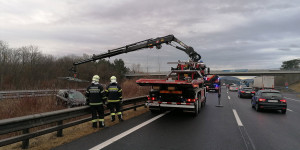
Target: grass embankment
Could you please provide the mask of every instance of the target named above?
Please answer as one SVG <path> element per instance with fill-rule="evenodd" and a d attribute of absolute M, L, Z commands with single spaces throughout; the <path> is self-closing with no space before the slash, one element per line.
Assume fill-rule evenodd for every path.
<path fill-rule="evenodd" d="M 52 111 L 63 109 L 65 109 L 64 107 L 56 105 L 56 96 L 48 97 L 47 98 L 43 97 L 28 98 L 5 100 L 0 100 L 0 120 L 10 118 L 23 116 Z M 53 148 L 63 144 L 74 140 L 78 138 L 92 133 L 102 129 L 92 129 L 90 121 L 82 124 L 65 129 L 63 131 L 64 137 L 56 137 L 56 132 L 50 133 L 30 140 L 29 149 L 33 149 L 36 150 L 40 149 L 44 150 Z M 136 84 L 134 80 L 126 80 L 121 84 L 123 91 L 123 97 L 126 98 L 134 97 L 148 94 L 149 88 L 145 87 L 141 87 Z M 131 118 L 139 115 L 146 112 L 148 110 L 142 106 L 135 111 L 131 110 L 122 113 L 125 120 L 127 120 Z M 0 147 L 0 150 L 13 149 L 21 149 L 21 142 L 2 147 Z M 111 122 L 109 116 L 105 117 L 106 126 L 110 126 L 115 125 L 119 121 Z M 4 135 L 0 136 L 0 139 L 7 138 L 11 136 L 14 136 L 19 133 L 13 133 L 9 135 Z"/>
<path fill-rule="evenodd" d="M 296 83 L 291 85 L 291 86 L 288 87 L 290 88 L 298 93 L 300 93 L 300 81 Z M 300 95 L 298 95 L 298 98 L 300 98 Z"/>
<path fill-rule="evenodd" d="M 300 93 L 300 82 L 296 82 L 298 83 L 293 84 L 288 88 L 290 88 L 295 91 L 299 93 Z"/>

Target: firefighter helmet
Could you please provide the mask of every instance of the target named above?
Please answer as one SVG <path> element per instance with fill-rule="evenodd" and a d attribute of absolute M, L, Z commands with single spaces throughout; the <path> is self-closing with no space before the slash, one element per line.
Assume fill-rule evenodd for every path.
<path fill-rule="evenodd" d="M 110 79 L 112 83 L 114 82 L 118 82 L 116 80 L 118 79 L 114 76 L 113 75 Z"/>
<path fill-rule="evenodd" d="M 94 75 L 92 79 L 92 81 L 100 82 L 99 81 L 100 77 L 98 75 Z"/>

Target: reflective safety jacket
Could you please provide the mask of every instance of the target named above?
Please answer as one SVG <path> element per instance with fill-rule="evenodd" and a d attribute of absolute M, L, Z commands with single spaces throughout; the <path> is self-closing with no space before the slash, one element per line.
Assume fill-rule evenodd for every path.
<path fill-rule="evenodd" d="M 122 99 L 122 90 L 120 86 L 116 83 L 110 83 L 112 84 L 108 85 L 106 90 L 107 102 L 120 102 Z"/>
<path fill-rule="evenodd" d="M 98 84 L 95 84 L 93 83 L 87 88 L 85 96 L 87 97 L 87 104 L 92 105 L 100 105 L 104 104 L 105 92 L 104 94 L 105 90 L 104 92 L 102 85 Z"/>

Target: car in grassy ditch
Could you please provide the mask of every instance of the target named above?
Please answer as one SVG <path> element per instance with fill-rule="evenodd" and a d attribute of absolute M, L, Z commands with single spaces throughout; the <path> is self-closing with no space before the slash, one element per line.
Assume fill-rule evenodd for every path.
<path fill-rule="evenodd" d="M 252 108 L 254 108 L 258 111 L 265 109 L 281 110 L 282 114 L 285 114 L 287 109 L 287 102 L 279 91 L 270 89 L 266 90 L 261 90 L 257 91 L 255 95 L 252 97 L 251 104 Z"/>
<path fill-rule="evenodd" d="M 56 103 L 57 105 L 61 105 L 65 107 L 72 108 L 70 107 L 82 106 L 86 104 L 86 98 L 81 92 L 74 90 L 59 90 L 56 96 Z"/>

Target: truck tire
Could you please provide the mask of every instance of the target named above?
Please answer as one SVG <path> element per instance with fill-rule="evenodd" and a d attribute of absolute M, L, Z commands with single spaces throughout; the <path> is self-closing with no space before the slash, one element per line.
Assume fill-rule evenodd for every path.
<path fill-rule="evenodd" d="M 150 110 L 151 112 L 151 114 L 159 114 L 160 112 L 160 110 Z"/>
<path fill-rule="evenodd" d="M 198 116 L 199 112 L 199 101 L 196 101 L 198 102 L 194 104 L 195 106 L 194 111 L 194 115 L 195 117 Z"/>
<path fill-rule="evenodd" d="M 157 109 L 151 109 L 151 107 L 149 107 L 149 109 L 151 112 L 151 114 L 160 114 L 161 112 L 161 108 Z"/>
<path fill-rule="evenodd" d="M 201 102 L 201 107 L 205 107 L 206 105 L 206 96 L 203 102 Z"/>
<path fill-rule="evenodd" d="M 198 113 L 200 113 L 201 112 L 202 104 L 199 99 L 198 102 Z"/>

